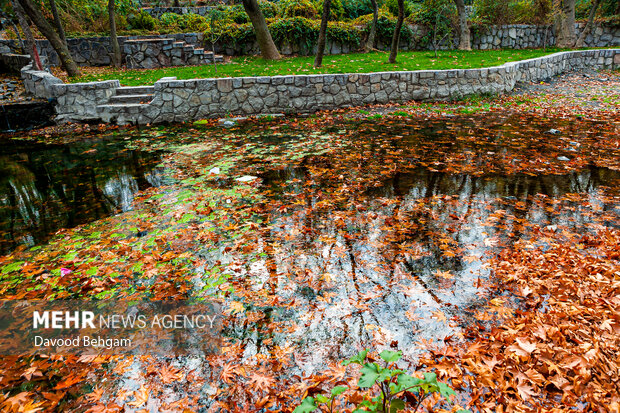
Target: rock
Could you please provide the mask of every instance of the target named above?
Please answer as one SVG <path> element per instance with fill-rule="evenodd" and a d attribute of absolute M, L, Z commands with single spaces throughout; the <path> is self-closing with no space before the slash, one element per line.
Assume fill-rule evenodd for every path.
<path fill-rule="evenodd" d="M 558 135 L 562 132 L 558 131 L 560 130 L 554 129 L 553 128 L 549 130 L 545 133 L 547 133 L 555 135 Z"/>
<path fill-rule="evenodd" d="M 266 118 L 269 119 L 283 118 L 286 116 L 282 113 L 274 113 L 270 114 L 261 114 L 257 115 L 257 118 L 260 119 Z"/>
<path fill-rule="evenodd" d="M 564 156 L 559 156 L 557 159 L 560 161 L 570 161 L 570 159 Z"/>
<path fill-rule="evenodd" d="M 244 121 L 246 121 L 249 119 L 246 117 L 236 117 L 232 118 L 222 118 L 218 119 L 218 125 L 225 127 L 232 127 Z"/>
<path fill-rule="evenodd" d="M 223 119 L 222 121 L 222 119 L 218 121 L 218 124 L 221 126 L 228 127 L 232 127 L 236 125 L 236 122 L 232 121 L 233 120 Z"/>
<path fill-rule="evenodd" d="M 259 177 L 248 175 L 246 175 L 235 179 L 236 181 L 241 182 L 250 182 L 260 178 L 257 178 Z"/>
<path fill-rule="evenodd" d="M 211 174 L 216 174 L 214 175 L 220 174 L 221 170 L 219 167 L 215 167 L 209 170 L 210 175 Z"/>
<path fill-rule="evenodd" d="M 514 28 L 510 28 L 509 30 L 509 34 L 510 38 L 514 39 L 518 38 L 517 37 L 516 29 Z"/>

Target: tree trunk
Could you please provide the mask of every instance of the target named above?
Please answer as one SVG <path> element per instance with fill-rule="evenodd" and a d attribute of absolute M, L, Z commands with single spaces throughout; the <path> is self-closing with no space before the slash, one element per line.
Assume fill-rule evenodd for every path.
<path fill-rule="evenodd" d="M 373 8 L 373 17 L 369 34 L 365 47 L 366 53 L 372 49 L 376 49 L 377 40 L 376 37 L 377 26 L 378 16 L 378 7 L 377 0 L 371 0 L 371 4 Z"/>
<path fill-rule="evenodd" d="M 574 46 L 576 40 L 575 27 L 575 0 L 555 0 L 555 18 L 554 23 L 556 35 L 556 47 L 569 48 Z"/>
<path fill-rule="evenodd" d="M 113 66 L 117 68 L 121 66 L 121 53 L 117 35 L 115 17 L 115 0 L 108 0 L 108 11 L 110 30 L 110 40 L 112 48 L 111 62 Z"/>
<path fill-rule="evenodd" d="M 598 7 L 600 3 L 600 0 L 594 0 L 594 3 L 591 8 L 588 20 L 586 24 L 575 45 L 575 47 L 579 48 L 584 47 L 586 37 L 590 34 L 592 28 L 595 15 Z"/>
<path fill-rule="evenodd" d="M 58 55 L 62 65 L 70 77 L 79 76 L 80 72 L 77 65 L 73 60 L 67 47 L 62 41 L 54 29 L 47 21 L 39 9 L 34 4 L 31 0 L 18 0 L 26 13 L 42 34 L 46 37 Z"/>
<path fill-rule="evenodd" d="M 400 35 L 401 30 L 404 19 L 404 0 L 398 0 L 398 16 L 392 40 L 391 46 L 391 50 L 388 62 L 391 63 L 395 63 L 399 47 L 399 43 Z"/>
<path fill-rule="evenodd" d="M 242 0 L 244 8 L 250 19 L 255 32 L 260 49 L 262 57 L 267 60 L 276 60 L 280 59 L 280 55 L 274 43 L 268 28 L 264 17 L 259 7 L 257 0 Z"/>
<path fill-rule="evenodd" d="M 463 0 L 454 0 L 457 8 L 459 23 L 459 50 L 471 50 L 470 39 L 470 31 L 467 22 L 467 17 L 465 5 Z"/>
<path fill-rule="evenodd" d="M 324 0 L 323 5 L 322 17 L 321 22 L 320 29 L 317 46 L 317 51 L 314 63 L 314 67 L 321 67 L 326 43 L 326 35 L 329 17 L 330 10 L 331 0 Z"/>
<path fill-rule="evenodd" d="M 57 8 L 55 0 L 50 0 L 50 7 L 57 30 L 58 34 L 59 34 L 60 38 L 65 45 L 67 45 L 66 37 L 65 33 Z"/>
<path fill-rule="evenodd" d="M 29 55 L 30 55 L 33 62 L 34 66 L 37 70 L 43 70 L 43 66 L 40 60 L 33 34 L 32 33 L 27 19 L 25 15 L 25 12 L 22 7 L 18 0 L 11 0 L 13 8 L 23 32 L 26 40 L 26 48 Z"/>

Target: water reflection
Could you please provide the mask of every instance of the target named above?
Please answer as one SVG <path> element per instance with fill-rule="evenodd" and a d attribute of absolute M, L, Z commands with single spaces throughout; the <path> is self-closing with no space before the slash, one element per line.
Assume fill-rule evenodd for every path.
<path fill-rule="evenodd" d="M 239 366 L 275 377 L 272 398 L 282 382 L 298 383 L 303 375 L 316 373 L 364 348 L 383 348 L 393 344 L 405 352 L 405 360 L 415 362 L 417 352 L 425 351 L 419 340 L 439 341 L 463 333 L 463 326 L 480 322 L 475 315 L 481 305 L 502 294 L 502 286 L 493 281 L 488 257 L 524 238 L 541 234 L 530 229 L 535 224 L 558 232 L 566 228 L 587 231 L 591 223 L 619 224 L 618 199 L 607 198 L 611 185 L 620 186 L 620 172 L 591 166 L 571 173 L 552 148 L 561 148 L 564 139 L 549 145 L 543 134 L 562 121 L 501 115 L 498 119 L 486 113 L 477 119 L 429 120 L 412 119 L 405 123 L 338 126 L 339 136 L 322 135 L 330 149 L 322 154 L 310 153 L 300 144 L 294 158 L 296 166 L 276 170 L 271 158 L 286 144 L 304 143 L 304 132 L 263 137 L 264 131 L 248 130 L 234 147 L 243 148 L 248 139 L 258 144 L 257 156 L 243 157 L 252 174 L 261 176 L 260 197 L 248 201 L 260 219 L 231 221 L 235 224 L 257 228 L 241 236 L 233 229 L 221 229 L 221 238 L 235 234 L 234 249 L 224 242 L 198 244 L 196 252 L 206 263 L 200 272 L 203 283 L 197 282 L 197 292 L 221 296 L 226 290 L 226 300 L 242 303 L 244 311 L 226 315 L 225 336 L 231 344 L 218 361 L 182 357 L 172 361 L 178 368 L 201 372 L 211 385 L 195 382 L 201 406 L 213 406 L 214 397 L 243 407 L 247 380 L 239 374 L 226 383 L 219 375 L 223 366 Z M 576 135 L 606 127 L 574 123 L 565 127 L 567 146 Z M 148 371 L 148 363 L 136 361 L 132 370 L 124 375 L 125 388 L 136 390 L 135 371 Z M 209 273 L 210 267 L 224 267 L 229 278 L 225 286 L 202 287 L 219 278 L 219 272 Z M 168 402 L 187 396 L 187 388 L 167 392 Z M 529 175 L 518 171 L 544 171 L 549 174 Z"/>
<path fill-rule="evenodd" d="M 0 253 L 6 254 L 20 244 L 33 245 L 49 239 L 59 228 L 70 228 L 121 211 L 130 210 L 134 192 L 161 184 L 162 173 L 156 166 L 159 161 L 159 155 L 150 153 L 127 150 L 121 141 L 88 140 L 66 145 L 49 145 L 3 142 L 0 158 Z"/>
<path fill-rule="evenodd" d="M 620 179 L 620 172 L 596 167 L 563 175 L 490 175 L 480 176 L 435 172 L 420 167 L 406 173 L 397 173 L 377 187 L 368 188 L 362 193 L 351 193 L 347 199 L 331 199 L 328 208 L 319 193 L 321 184 L 314 194 L 304 186 L 312 174 L 306 167 L 298 167 L 269 172 L 263 175 L 264 185 L 276 202 L 270 204 L 268 224 L 256 246 L 267 257 L 247 267 L 245 288 L 279 297 L 283 301 L 296 303 L 291 309 L 266 313 L 263 319 L 249 326 L 246 321 L 232 327 L 228 333 L 242 342 L 248 355 L 263 352 L 263 341 L 294 346 L 303 356 L 298 358 L 298 367 L 307 373 L 314 372 L 327 361 L 349 356 L 352 349 L 396 342 L 411 357 L 421 348 L 415 344 L 420 340 L 442 340 L 461 331 L 461 326 L 475 321 L 473 314 L 482 302 L 478 281 L 489 279 L 489 268 L 484 265 L 489 255 L 523 237 L 530 225 L 583 228 L 593 221 L 591 207 L 567 200 L 560 208 L 557 200 L 568 194 L 587 194 L 593 204 L 602 187 Z M 603 205 L 600 212 L 618 213 L 611 205 Z"/>

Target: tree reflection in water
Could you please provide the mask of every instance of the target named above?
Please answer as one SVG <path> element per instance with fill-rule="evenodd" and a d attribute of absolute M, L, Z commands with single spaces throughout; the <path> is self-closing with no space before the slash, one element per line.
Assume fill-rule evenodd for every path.
<path fill-rule="evenodd" d="M 506 247 L 525 236 L 530 225 L 584 228 L 591 222 L 590 207 L 576 202 L 558 212 L 552 205 L 567 194 L 585 193 L 594 198 L 605 184 L 620 179 L 620 172 L 604 168 L 593 167 L 563 175 L 492 174 L 481 176 L 430 171 L 426 168 L 417 168 L 405 173 L 396 173 L 376 187 L 369 188 L 363 193 L 351 193 L 327 205 L 319 191 L 330 184 L 315 178 L 316 193 L 309 192 L 307 184 L 312 174 L 306 166 L 266 172 L 263 176 L 263 185 L 269 188 L 274 201 L 268 204 L 268 224 L 256 244 L 266 255 L 265 260 L 247 268 L 246 288 L 258 291 L 266 289 L 284 301 L 292 300 L 298 305 L 285 314 L 268 314 L 248 331 L 245 325 L 233 326 L 229 333 L 242 341 L 250 353 L 261 353 L 262 341 L 283 339 L 277 333 L 261 332 L 261 327 L 275 321 L 295 320 L 295 329 L 286 331 L 286 341 L 305 351 L 308 373 L 326 360 L 346 356 L 338 353 L 345 349 L 366 347 L 377 340 L 372 326 L 380 326 L 385 339 L 398 341 L 400 348 L 415 352 L 419 339 L 441 340 L 459 332 L 464 324 L 475 322 L 474 313 L 484 300 L 475 280 L 491 277 L 485 259 L 500 246 Z M 448 321 L 430 316 L 435 312 L 443 313 Z M 450 279 L 442 278 L 441 273 L 451 273 Z"/>
<path fill-rule="evenodd" d="M 90 140 L 66 145 L 19 144 L 15 145 L 3 144 L 3 153 L 0 157 L 0 253 L 6 254 L 21 244 L 32 245 L 45 241 L 61 228 L 69 228 L 99 219 L 114 213 L 131 209 L 133 196 L 136 192 L 161 183 L 161 173 L 156 167 L 160 157 L 153 153 L 128 150 L 119 142 Z"/>

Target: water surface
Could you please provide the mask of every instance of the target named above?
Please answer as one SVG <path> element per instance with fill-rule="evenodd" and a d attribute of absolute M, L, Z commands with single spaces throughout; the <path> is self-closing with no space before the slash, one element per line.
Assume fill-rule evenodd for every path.
<path fill-rule="evenodd" d="M 162 179 L 161 170 L 157 168 L 160 158 L 159 154 L 127 149 L 122 141 L 89 139 L 66 145 L 48 145 L 18 141 L 5 141 L 0 143 L 2 149 L 0 157 L 0 253 L 4 255 L 20 245 L 33 245 L 46 241 L 59 229 L 70 228 L 113 214 L 130 210 L 135 193 L 160 184 Z"/>

